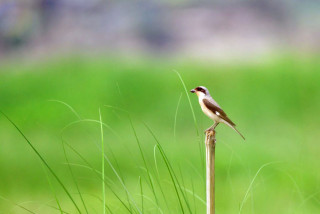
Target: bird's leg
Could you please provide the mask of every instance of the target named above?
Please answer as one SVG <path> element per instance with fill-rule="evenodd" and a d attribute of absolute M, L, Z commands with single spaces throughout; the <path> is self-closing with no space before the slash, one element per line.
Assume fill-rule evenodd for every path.
<path fill-rule="evenodd" d="M 211 127 L 214 129 L 215 131 L 215 129 L 219 123 L 220 122 L 215 122 L 213 126 Z"/>
<path fill-rule="evenodd" d="M 206 128 L 205 134 L 207 131 L 214 130 L 215 130 L 216 126 L 220 123 L 218 122 L 214 122 L 214 124 L 212 126 L 207 129 Z"/>

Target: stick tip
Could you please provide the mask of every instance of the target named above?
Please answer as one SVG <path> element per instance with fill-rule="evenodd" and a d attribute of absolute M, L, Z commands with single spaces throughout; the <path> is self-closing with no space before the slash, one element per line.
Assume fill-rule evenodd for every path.
<path fill-rule="evenodd" d="M 205 131 L 206 137 L 208 140 L 209 143 L 211 141 L 216 142 L 215 136 L 216 132 L 214 129 L 209 129 Z"/>

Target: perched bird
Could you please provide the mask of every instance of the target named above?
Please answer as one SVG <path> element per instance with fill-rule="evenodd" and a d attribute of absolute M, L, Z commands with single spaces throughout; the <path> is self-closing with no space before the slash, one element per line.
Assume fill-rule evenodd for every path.
<path fill-rule="evenodd" d="M 207 88 L 202 86 L 200 86 L 193 89 L 189 92 L 194 93 L 196 93 L 199 99 L 199 101 L 202 111 L 210 118 L 214 121 L 214 124 L 208 129 L 206 130 L 214 129 L 219 123 L 223 123 L 227 125 L 233 129 L 245 140 L 244 136 L 235 128 L 236 125 L 228 118 L 226 114 L 221 108 L 218 104 L 211 96 Z"/>

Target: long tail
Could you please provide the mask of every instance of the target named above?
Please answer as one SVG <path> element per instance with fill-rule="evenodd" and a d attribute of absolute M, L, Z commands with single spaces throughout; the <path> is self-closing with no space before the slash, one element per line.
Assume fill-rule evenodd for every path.
<path fill-rule="evenodd" d="M 233 126 L 230 124 L 226 122 L 225 124 L 232 128 L 234 130 L 245 140 L 245 137 L 234 127 L 236 126 Z"/>

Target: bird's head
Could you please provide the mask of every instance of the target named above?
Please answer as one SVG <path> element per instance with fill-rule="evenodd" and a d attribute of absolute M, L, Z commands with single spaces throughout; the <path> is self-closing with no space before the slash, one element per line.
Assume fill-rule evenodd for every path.
<path fill-rule="evenodd" d="M 209 92 L 207 88 L 203 86 L 199 86 L 195 88 L 190 91 L 192 93 L 196 93 L 199 97 L 200 95 L 204 96 L 209 94 Z"/>

